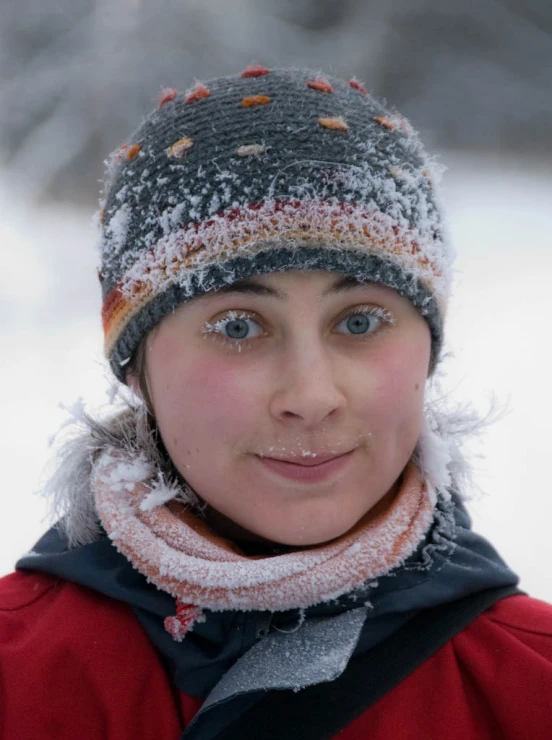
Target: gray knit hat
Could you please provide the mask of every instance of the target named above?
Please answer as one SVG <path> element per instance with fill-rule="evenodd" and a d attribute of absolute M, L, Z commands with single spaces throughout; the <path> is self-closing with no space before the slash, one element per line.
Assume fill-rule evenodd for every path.
<path fill-rule="evenodd" d="M 101 271 L 105 351 L 115 375 L 124 382 L 125 367 L 143 338 L 169 312 L 187 299 L 254 275 L 291 269 L 333 270 L 390 286 L 409 299 L 429 323 L 432 340 L 432 368 L 438 361 L 442 345 L 444 316 L 450 292 L 453 252 L 446 238 L 434 188 L 431 163 L 408 121 L 375 101 L 357 80 L 341 81 L 304 69 L 267 69 L 253 65 L 238 76 L 213 79 L 182 94 L 166 89 L 159 105 L 124 145 L 114 152 L 109 163 L 102 204 Z"/>

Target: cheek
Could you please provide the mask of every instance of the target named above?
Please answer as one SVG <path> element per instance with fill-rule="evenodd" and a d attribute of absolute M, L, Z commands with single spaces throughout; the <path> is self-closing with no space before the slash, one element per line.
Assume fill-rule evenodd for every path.
<path fill-rule="evenodd" d="M 429 350 L 425 342 L 400 343 L 386 348 L 371 366 L 371 383 L 366 395 L 366 413 L 380 429 L 384 429 L 391 434 L 398 429 L 416 438 L 419 433 L 422 419 L 425 385 L 429 360 Z"/>
<path fill-rule="evenodd" d="M 184 440 L 191 434 L 191 439 L 198 443 L 197 447 L 207 452 L 213 442 L 229 441 L 239 432 L 248 428 L 255 417 L 256 408 L 253 377 L 238 363 L 231 363 L 225 357 L 218 358 L 204 354 L 193 357 L 171 357 L 164 355 L 157 369 L 153 368 L 150 374 L 155 409 L 162 434 L 168 443 L 170 438 Z"/>
<path fill-rule="evenodd" d="M 224 358 L 214 358 L 199 357 L 192 361 L 187 369 L 187 379 L 189 387 L 193 389 L 192 395 L 194 405 L 201 409 L 202 414 L 217 419 L 229 419 L 238 424 L 241 417 L 248 417 L 250 412 L 255 406 L 254 400 L 255 395 L 251 375 L 243 366 L 229 362 Z"/>

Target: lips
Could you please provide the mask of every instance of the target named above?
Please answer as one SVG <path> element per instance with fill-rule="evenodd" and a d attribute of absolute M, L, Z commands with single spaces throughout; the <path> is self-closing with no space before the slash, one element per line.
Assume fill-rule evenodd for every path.
<path fill-rule="evenodd" d="M 266 459 L 275 460 L 278 462 L 283 462 L 304 467 L 313 467 L 338 458 L 351 452 L 353 450 L 349 450 L 338 455 L 333 454 L 311 453 L 307 456 L 299 458 L 300 457 L 289 458 L 277 457 L 262 455 L 257 456 Z"/>
<path fill-rule="evenodd" d="M 315 460 L 311 459 L 305 460 L 277 458 L 256 456 L 265 472 L 271 476 L 276 476 L 280 482 L 287 479 L 294 485 L 310 485 L 327 483 L 344 474 L 347 470 L 355 449 L 337 456 L 328 454 L 320 455 L 320 459 Z"/>

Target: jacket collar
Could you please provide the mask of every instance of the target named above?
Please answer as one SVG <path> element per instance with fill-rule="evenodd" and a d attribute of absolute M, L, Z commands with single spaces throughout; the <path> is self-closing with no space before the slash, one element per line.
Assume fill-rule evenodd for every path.
<path fill-rule="evenodd" d="M 302 613 L 298 608 L 274 613 L 256 610 L 207 612 L 207 621 L 197 624 L 181 643 L 175 642 L 164 628 L 164 620 L 175 611 L 173 598 L 150 583 L 113 545 L 105 533 L 93 543 L 70 549 L 66 537 L 55 527 L 48 531 L 28 554 L 19 560 L 15 567 L 49 573 L 80 584 L 130 604 L 161 656 L 176 685 L 185 693 L 207 697 L 226 673 L 233 671 L 225 679 L 224 697 L 228 698 L 233 688 L 235 693 L 255 690 L 252 683 L 243 684 L 244 678 L 251 674 L 251 657 L 258 664 L 268 664 L 258 649 L 247 658 L 250 649 L 262 641 L 265 633 L 274 634 L 271 664 L 276 666 L 276 655 L 288 653 L 292 634 L 298 635 L 305 625 L 332 619 L 356 610 L 356 615 L 339 623 L 348 633 L 329 670 L 338 671 L 352 653 L 368 650 L 397 630 L 423 608 L 445 603 L 488 588 L 517 584 L 518 580 L 487 541 L 471 530 L 469 516 L 455 495 L 448 501 L 438 500 L 430 528 L 404 563 L 382 576 L 334 600 L 309 607 Z M 291 672 L 271 673 L 256 670 L 256 689 L 280 684 Z M 320 680 L 321 666 L 312 665 L 312 671 L 303 674 L 301 686 Z M 313 656 L 327 656 L 327 651 L 318 652 L 312 644 L 309 660 L 313 664 Z M 321 649 L 324 642 L 325 629 L 318 631 Z M 277 630 L 292 630 L 299 625 L 299 629 L 290 635 Z M 217 704 L 216 693 L 210 701 Z"/>

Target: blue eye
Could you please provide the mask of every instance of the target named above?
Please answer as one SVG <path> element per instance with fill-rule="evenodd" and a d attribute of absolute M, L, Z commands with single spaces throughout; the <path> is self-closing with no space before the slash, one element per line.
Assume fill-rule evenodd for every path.
<path fill-rule="evenodd" d="M 249 328 L 247 324 L 248 319 L 238 318 L 240 319 L 233 319 L 227 322 L 225 326 L 225 329 L 229 337 L 236 339 L 244 339 L 247 335 L 249 331 Z"/>
<path fill-rule="evenodd" d="M 263 329 L 253 315 L 243 311 L 239 312 L 232 310 L 227 312 L 224 316 L 213 323 L 207 322 L 203 328 L 203 333 L 212 335 L 214 339 L 221 341 L 229 347 L 240 350 L 253 340 L 260 337 L 263 333 Z M 358 306 L 353 309 L 337 324 L 338 328 L 344 324 L 346 325 L 346 331 L 341 333 L 363 337 L 370 337 L 379 331 L 382 324 L 396 324 L 395 319 L 389 311 L 380 307 L 364 306 Z"/>
<path fill-rule="evenodd" d="M 207 334 L 211 334 L 214 338 L 222 341 L 229 346 L 241 349 L 243 342 L 247 342 L 252 339 L 259 336 L 262 332 L 259 325 L 250 314 L 243 312 L 230 311 L 225 315 L 214 323 L 207 322 L 203 328 L 203 333 Z M 259 327 L 256 333 L 250 329 L 251 325 Z"/>
<path fill-rule="evenodd" d="M 350 313 L 344 321 L 347 327 L 352 334 L 362 334 L 366 333 L 371 329 L 372 332 L 378 327 L 380 320 L 375 316 L 360 312 Z"/>

